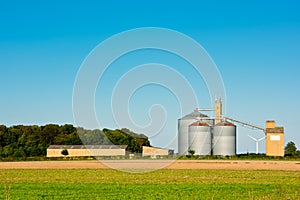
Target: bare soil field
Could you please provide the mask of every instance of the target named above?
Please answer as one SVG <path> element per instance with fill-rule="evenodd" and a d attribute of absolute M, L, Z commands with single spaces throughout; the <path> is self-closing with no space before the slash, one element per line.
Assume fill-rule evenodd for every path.
<path fill-rule="evenodd" d="M 94 161 L 44 161 L 22 162 L 0 162 L 0 169 L 81 169 L 79 168 L 86 169 L 90 168 L 93 169 L 98 168 L 103 169 L 107 168 L 122 169 L 161 169 L 165 168 L 168 169 L 203 169 L 226 170 L 300 170 L 300 161 L 237 161 L 203 160 L 103 160 L 99 161 L 92 160 Z"/>

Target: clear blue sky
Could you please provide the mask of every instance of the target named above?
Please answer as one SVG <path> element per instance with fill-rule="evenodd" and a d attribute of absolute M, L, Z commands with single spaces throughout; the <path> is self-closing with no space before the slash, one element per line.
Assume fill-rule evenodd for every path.
<path fill-rule="evenodd" d="M 279 125 L 284 125 L 286 133 L 285 137 L 286 142 L 293 140 L 300 149 L 300 133 L 298 124 L 300 93 L 299 89 L 300 83 L 300 4 L 296 1 L 137 1 L 106 1 L 89 1 L 80 3 L 72 1 L 1 1 L 0 6 L 0 123 L 8 126 L 19 124 L 73 123 L 72 108 L 72 94 L 74 81 L 81 64 L 90 51 L 103 40 L 115 34 L 130 29 L 142 27 L 162 27 L 172 29 L 183 33 L 193 38 L 205 48 L 218 67 L 223 79 L 227 94 L 226 115 L 264 127 L 266 119 L 275 119 Z M 147 110 L 135 110 L 134 105 L 148 108 L 154 103 L 160 103 L 171 102 L 165 106 L 167 112 L 170 125 L 166 126 L 166 133 L 162 133 L 162 138 L 152 141 L 154 145 L 163 146 L 168 140 L 168 134 L 176 135 L 178 112 L 173 111 L 176 103 L 173 96 L 164 90 L 153 87 L 144 88 L 135 94 L 131 104 L 133 118 L 143 125 L 147 124 L 149 120 Z M 260 131 L 253 131 L 239 127 L 238 138 L 238 152 L 255 151 L 255 143 L 248 138 L 247 133 L 257 137 L 264 136 Z M 101 100 L 107 98 L 97 94 L 96 106 L 106 127 L 113 128 L 109 111 Z M 208 97 L 199 93 L 200 107 L 208 107 Z M 154 94 L 162 95 L 161 102 L 148 100 Z M 200 86 L 203 82 L 200 77 L 198 89 L 206 95 L 205 87 Z M 184 114 L 191 112 L 196 105 L 191 105 L 190 110 L 185 110 Z M 264 153 L 264 141 L 260 146 L 260 151 Z M 175 143 L 165 147 L 177 148 Z M 146 63 L 148 55 L 141 55 Z M 192 80 L 192 85 L 197 88 L 197 84 Z M 143 96 L 143 89 L 147 95 Z"/>

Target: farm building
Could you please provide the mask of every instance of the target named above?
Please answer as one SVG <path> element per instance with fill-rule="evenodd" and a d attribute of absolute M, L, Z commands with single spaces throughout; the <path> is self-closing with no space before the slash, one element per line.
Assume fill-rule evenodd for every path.
<path fill-rule="evenodd" d="M 47 150 L 47 157 L 63 157 L 65 156 L 61 153 L 65 148 L 68 152 L 68 156 L 70 157 L 91 156 L 124 156 L 126 155 L 126 151 L 127 145 L 51 145 Z"/>
<path fill-rule="evenodd" d="M 148 156 L 152 157 L 150 158 L 155 158 L 161 156 L 167 156 L 172 155 L 174 154 L 174 150 L 167 149 L 154 147 L 143 146 L 143 150 L 142 155 L 143 157 Z"/>

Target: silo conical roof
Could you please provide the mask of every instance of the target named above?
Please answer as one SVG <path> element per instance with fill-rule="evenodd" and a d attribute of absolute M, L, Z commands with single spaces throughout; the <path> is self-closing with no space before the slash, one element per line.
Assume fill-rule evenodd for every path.
<path fill-rule="evenodd" d="M 195 111 L 187 115 L 186 115 L 180 119 L 196 119 L 198 117 L 209 117 L 207 115 L 203 114 L 196 110 Z"/>
<path fill-rule="evenodd" d="M 226 122 L 221 122 L 215 125 L 218 126 L 235 126 L 233 123 L 225 121 Z"/>
<path fill-rule="evenodd" d="M 205 122 L 197 121 L 193 123 L 188 126 L 209 126 L 209 124 Z"/>

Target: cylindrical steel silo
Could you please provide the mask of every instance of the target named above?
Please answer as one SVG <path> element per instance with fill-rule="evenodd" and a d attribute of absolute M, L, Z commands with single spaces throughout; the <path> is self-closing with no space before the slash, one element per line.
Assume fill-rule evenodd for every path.
<path fill-rule="evenodd" d="M 181 155 L 186 155 L 188 152 L 188 127 L 191 123 L 195 121 L 195 119 L 185 119 L 183 118 L 178 120 L 178 153 Z"/>
<path fill-rule="evenodd" d="M 195 111 L 185 116 L 178 120 L 178 151 L 179 155 L 187 155 L 188 153 L 189 146 L 188 141 L 188 129 L 190 124 L 194 122 L 195 122 L 196 119 L 200 117 L 208 117 L 197 110 L 195 110 Z"/>
<path fill-rule="evenodd" d="M 217 155 L 226 156 L 236 155 L 236 127 L 234 124 L 227 122 L 221 122 L 213 127 L 212 144 L 212 149 L 213 155 Z"/>
<path fill-rule="evenodd" d="M 188 133 L 189 149 L 195 151 L 195 155 L 211 155 L 211 149 L 212 145 L 211 136 L 211 128 L 208 123 L 198 121 L 189 125 Z"/>

